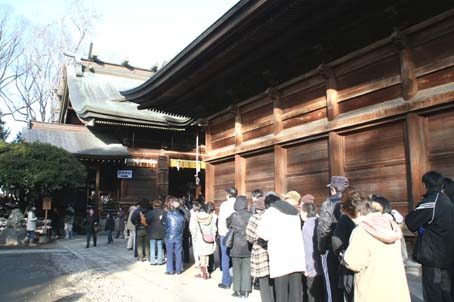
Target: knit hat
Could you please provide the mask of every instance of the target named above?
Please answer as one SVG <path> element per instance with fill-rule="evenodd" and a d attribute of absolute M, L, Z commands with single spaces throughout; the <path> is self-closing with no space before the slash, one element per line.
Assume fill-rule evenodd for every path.
<path fill-rule="evenodd" d="M 313 204 L 315 199 L 313 195 L 309 194 L 307 194 L 303 196 L 300 201 L 302 202 L 300 203 L 307 204 Z"/>
<path fill-rule="evenodd" d="M 298 192 L 294 191 L 289 191 L 289 192 L 283 195 L 284 200 L 295 206 L 298 205 L 299 205 L 299 203 L 301 196 Z"/>

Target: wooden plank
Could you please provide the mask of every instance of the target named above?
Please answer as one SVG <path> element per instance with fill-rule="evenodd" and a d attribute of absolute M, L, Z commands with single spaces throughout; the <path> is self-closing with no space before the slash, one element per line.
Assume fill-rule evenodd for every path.
<path fill-rule="evenodd" d="M 235 186 L 237 189 L 239 194 L 244 195 L 246 192 L 246 186 L 245 182 L 246 176 L 246 162 L 244 158 L 238 155 L 235 155 Z"/>
<path fill-rule="evenodd" d="M 275 157 L 273 152 L 263 152 L 251 155 L 249 155 L 244 157 L 246 170 L 245 171 L 245 192 L 243 193 L 249 194 L 256 189 L 260 189 L 263 191 L 270 191 L 275 189 Z"/>
<path fill-rule="evenodd" d="M 283 194 L 287 192 L 287 149 L 282 147 L 278 145 L 274 145 L 274 156 L 275 154 L 274 166 L 275 174 L 274 172 L 275 180 L 275 191 L 279 194 Z"/>
<path fill-rule="evenodd" d="M 454 142 L 453 138 L 454 126 L 454 108 L 451 107 L 450 109 L 446 109 L 435 114 L 428 116 L 426 120 L 428 132 L 427 143 L 426 142 L 428 159 L 431 170 L 435 170 L 441 173 L 446 177 L 454 179 Z"/>
<path fill-rule="evenodd" d="M 306 194 L 312 194 L 315 198 L 316 205 L 320 205 L 326 198 L 328 193 L 326 186 L 329 181 L 328 139 L 317 140 L 287 147 L 287 171 L 286 178 L 288 185 L 287 190 L 294 190 L 303 195 Z"/>

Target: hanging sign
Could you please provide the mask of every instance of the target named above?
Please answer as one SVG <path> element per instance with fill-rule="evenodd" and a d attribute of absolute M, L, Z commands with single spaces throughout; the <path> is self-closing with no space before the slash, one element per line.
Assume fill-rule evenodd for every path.
<path fill-rule="evenodd" d="M 117 178 L 122 179 L 132 179 L 132 170 L 117 170 Z"/>
<path fill-rule="evenodd" d="M 43 198 L 42 209 L 45 210 L 50 210 L 51 208 L 51 198 L 49 197 L 45 197 Z"/>

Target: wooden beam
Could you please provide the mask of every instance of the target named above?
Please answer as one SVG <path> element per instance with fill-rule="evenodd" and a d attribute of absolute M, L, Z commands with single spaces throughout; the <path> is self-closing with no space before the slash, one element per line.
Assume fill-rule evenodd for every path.
<path fill-rule="evenodd" d="M 417 94 L 418 90 L 418 84 L 415 69 L 415 65 L 413 61 L 412 55 L 412 51 L 409 47 L 404 47 L 400 52 L 400 63 L 402 95 L 405 100 L 409 100 Z"/>
<path fill-rule="evenodd" d="M 337 85 L 334 72 L 331 68 L 321 65 L 318 69 L 322 76 L 325 80 L 326 84 L 326 93 L 327 115 L 329 121 L 330 121 L 335 119 L 339 113 L 339 111 Z"/>
<path fill-rule="evenodd" d="M 424 192 L 424 190 L 421 179 L 423 174 L 430 169 L 428 158 L 427 150 L 429 142 L 427 124 L 426 118 L 422 117 L 415 113 L 408 113 L 406 121 L 406 150 L 408 165 L 408 174 L 407 178 L 409 195 L 409 211 L 413 209 L 417 201 L 421 199 Z"/>
<path fill-rule="evenodd" d="M 416 74 L 415 65 L 413 60 L 412 51 L 409 45 L 407 37 L 402 33 L 396 30 L 391 37 L 393 43 L 397 46 L 399 50 L 400 60 L 400 77 L 401 81 L 402 95 L 403 99 L 408 100 L 417 94 L 418 90 L 418 86 Z"/>
<path fill-rule="evenodd" d="M 278 135 L 283 129 L 283 104 L 281 101 L 281 94 L 279 90 L 275 88 L 268 88 L 265 93 L 273 102 L 273 115 L 274 131 L 274 135 Z"/>
<path fill-rule="evenodd" d="M 239 146 L 243 142 L 242 123 L 241 118 L 241 114 L 239 108 L 237 108 L 235 116 L 235 146 Z"/>
<path fill-rule="evenodd" d="M 329 155 L 329 162 L 330 176 L 344 176 L 344 137 L 335 132 L 329 132 L 329 143 L 328 147 Z"/>
<path fill-rule="evenodd" d="M 275 189 L 276 193 L 281 194 L 285 194 L 287 191 L 287 149 L 277 145 L 274 146 L 275 168 Z"/>
<path fill-rule="evenodd" d="M 246 174 L 246 161 L 244 158 L 239 155 L 235 155 L 235 186 L 237 189 L 239 194 L 243 195 L 246 194 L 246 186 L 245 182 Z"/>
<path fill-rule="evenodd" d="M 215 166 L 209 163 L 206 163 L 205 178 L 205 197 L 207 201 L 213 201 L 214 203 L 214 180 L 215 182 L 214 176 L 214 172 Z"/>
<path fill-rule="evenodd" d="M 211 128 L 211 124 L 208 124 L 208 125 L 205 130 L 205 139 L 206 153 L 207 153 L 212 150 L 212 143 Z"/>

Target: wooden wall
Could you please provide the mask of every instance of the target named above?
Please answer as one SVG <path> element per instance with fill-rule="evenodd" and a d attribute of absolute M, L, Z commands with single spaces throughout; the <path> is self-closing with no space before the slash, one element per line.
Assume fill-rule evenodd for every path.
<path fill-rule="evenodd" d="M 321 203 L 329 192 L 325 189 L 331 175 L 344 175 L 349 178 L 352 186 L 366 193 L 377 193 L 390 199 L 395 207 L 405 213 L 414 206 L 424 193 L 421 183 L 423 173 L 434 168 L 447 176 L 454 177 L 454 32 L 454 11 L 449 11 L 444 14 L 408 29 L 393 34 L 389 37 L 276 87 L 271 87 L 261 94 L 232 106 L 228 110 L 215 114 L 208 119 L 206 160 L 211 168 L 207 168 L 207 199 L 221 201 L 221 191 L 233 182 L 242 194 L 248 194 L 256 188 L 284 193 L 289 190 L 295 190 L 303 194 L 310 193 L 316 196 L 317 202 Z"/>

